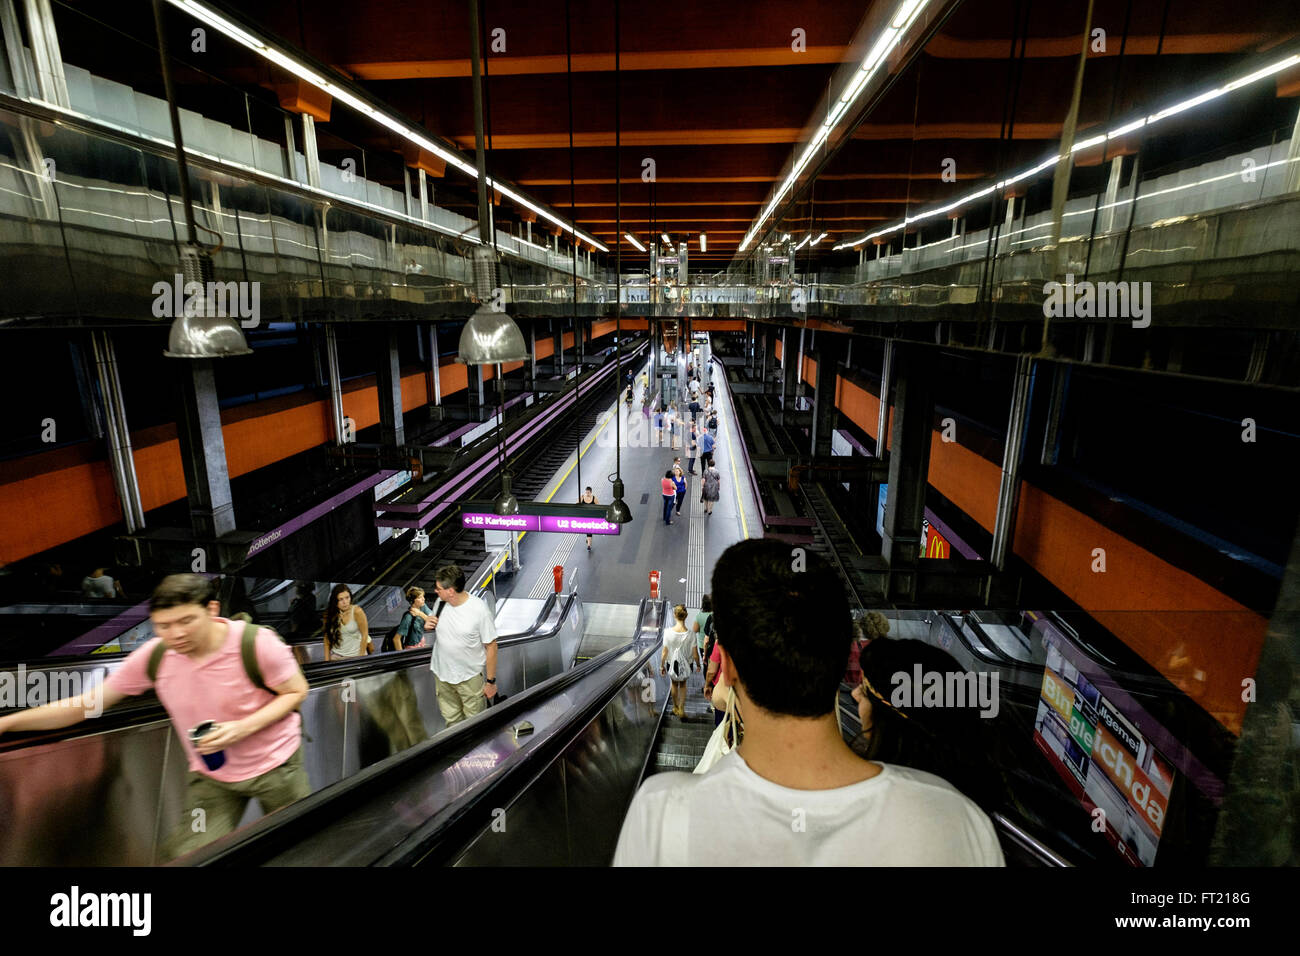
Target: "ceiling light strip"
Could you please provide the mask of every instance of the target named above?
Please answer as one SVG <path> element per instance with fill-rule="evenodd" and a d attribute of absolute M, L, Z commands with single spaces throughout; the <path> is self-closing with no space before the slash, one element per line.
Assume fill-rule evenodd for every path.
<path fill-rule="evenodd" d="M 1224 85 L 1197 95 L 1137 121 L 1130 122 L 1103 135 L 1098 135 L 1074 144 L 1071 154 L 1089 149 L 1138 129 L 1149 127 L 1166 118 L 1203 104 L 1229 92 L 1243 87 L 1300 64 L 1300 54 L 1294 54 Z M 1010 185 L 1035 175 L 1057 165 L 1063 154 L 1058 154 L 1012 177 L 974 192 L 943 206 L 903 220 L 886 228 L 834 246 L 834 250 L 855 248 L 865 242 L 894 233 L 914 223 L 944 214 Z"/>
<path fill-rule="evenodd" d="M 255 37 L 196 0 L 167 0 L 172 4 L 231 39 L 401 136 L 409 142 L 432 153 L 448 164 L 477 179 L 477 169 L 458 154 L 420 134 L 391 115 L 363 100 L 345 88 L 321 76 L 283 51 L 269 45 Z M 548 210 L 523 197 L 509 187 L 489 177 L 487 181 L 490 187 L 581 240 L 590 243 L 601 251 L 609 252 L 607 247 Z"/>
<path fill-rule="evenodd" d="M 882 32 L 839 98 L 836 105 L 800 156 L 775 196 L 771 199 L 740 244 L 738 252 L 744 252 L 757 235 L 761 228 L 796 182 L 830 132 L 850 108 L 882 63 L 886 62 L 888 55 L 928 4 L 930 0 L 905 0 L 896 10 L 888 26 Z"/>

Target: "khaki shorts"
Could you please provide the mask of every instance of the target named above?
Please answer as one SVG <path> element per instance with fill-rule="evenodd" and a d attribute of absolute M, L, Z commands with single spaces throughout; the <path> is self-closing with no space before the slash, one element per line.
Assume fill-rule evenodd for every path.
<path fill-rule="evenodd" d="M 454 684 L 444 681 L 435 674 L 436 686 L 436 694 L 440 711 L 447 726 L 451 726 L 459 722 L 483 712 L 487 706 L 487 700 L 483 692 L 485 681 L 484 675 L 479 674 L 465 681 Z"/>
<path fill-rule="evenodd" d="M 222 782 L 195 771 L 189 771 L 182 821 L 164 845 L 164 859 L 171 859 L 186 854 L 234 830 L 242 818 L 250 799 L 256 798 L 266 815 L 311 794 L 311 787 L 303 763 L 303 751 L 301 745 L 289 759 L 279 766 L 256 777 L 234 782 Z"/>

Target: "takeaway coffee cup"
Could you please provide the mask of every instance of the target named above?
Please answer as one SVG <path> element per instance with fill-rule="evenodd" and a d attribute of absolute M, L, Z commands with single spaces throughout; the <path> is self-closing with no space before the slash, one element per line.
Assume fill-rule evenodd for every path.
<path fill-rule="evenodd" d="M 211 732 L 215 725 L 214 721 L 208 720 L 196 725 L 189 733 L 191 742 L 197 747 L 202 738 Z M 225 764 L 224 750 L 206 754 L 199 754 L 209 770 L 216 770 Z"/>

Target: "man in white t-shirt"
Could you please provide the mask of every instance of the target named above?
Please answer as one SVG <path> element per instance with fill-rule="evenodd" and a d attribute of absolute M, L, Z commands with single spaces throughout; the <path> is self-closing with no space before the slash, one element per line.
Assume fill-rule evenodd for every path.
<path fill-rule="evenodd" d="M 497 634 L 492 614 L 483 600 L 464 591 L 465 575 L 457 565 L 448 565 L 438 570 L 435 577 L 435 593 L 446 604 L 439 615 L 428 619 L 438 629 L 431 656 L 431 669 L 435 675 L 437 701 L 445 722 L 449 727 L 483 711 L 496 692 Z"/>
<path fill-rule="evenodd" d="M 773 539 L 749 539 L 727 549 L 715 565 L 711 592 L 722 676 L 734 693 L 744 729 L 741 743 L 705 774 L 665 773 L 650 777 L 635 796 L 624 822 L 613 865 L 734 866 L 829 865 L 1000 866 L 1005 864 L 992 824 L 976 804 L 935 774 L 860 759 L 844 741 L 836 717 L 836 700 L 852 641 L 852 622 L 844 592 L 832 570 L 812 553 L 800 565 L 792 562 L 789 546 Z"/>

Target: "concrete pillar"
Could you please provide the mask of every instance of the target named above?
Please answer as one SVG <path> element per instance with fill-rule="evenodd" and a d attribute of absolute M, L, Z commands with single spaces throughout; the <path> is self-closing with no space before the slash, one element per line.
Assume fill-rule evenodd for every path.
<path fill-rule="evenodd" d="M 68 108 L 70 104 L 60 47 L 49 0 L 25 0 L 24 5 L 37 85 L 41 98 L 48 102 Z"/>
<path fill-rule="evenodd" d="M 376 384 L 381 432 L 380 442 L 384 445 L 398 446 L 405 444 L 401 388 L 401 379 L 396 328 L 389 327 L 379 338 Z"/>
<path fill-rule="evenodd" d="M 556 376 L 562 376 L 564 372 L 563 347 L 563 330 L 559 320 L 553 319 L 551 323 L 553 339 L 553 354 L 552 367 Z"/>
<path fill-rule="evenodd" d="M 1108 233 L 1114 228 L 1116 207 L 1115 207 L 1122 178 L 1122 170 L 1124 157 L 1120 155 L 1113 158 L 1111 162 L 1107 187 L 1104 195 L 1102 213 L 1099 223 L 1099 232 Z"/>
<path fill-rule="evenodd" d="M 1265 633 L 1255 672 L 1245 671 L 1242 677 L 1253 677 L 1253 696 L 1245 712 L 1230 771 L 1226 776 L 1223 800 L 1210 845 L 1209 866 L 1284 866 L 1291 847 L 1283 837 L 1291 832 L 1290 810 L 1295 800 L 1295 777 L 1286 740 L 1291 718 L 1288 706 L 1292 691 L 1294 662 L 1300 660 L 1300 533 L 1292 542 L 1289 559 L 1281 580 L 1276 605 Z M 1236 626 L 1244 629 L 1250 626 L 1242 622 Z"/>
<path fill-rule="evenodd" d="M 1018 472 L 1027 417 L 1029 387 L 1033 372 L 1033 363 L 1030 355 L 1022 354 L 1018 359 L 1008 424 L 1004 445 L 1004 452 L 997 510 L 990 557 L 990 563 L 1001 572 L 1004 568 L 1014 535 L 1015 526 L 1014 522 L 1019 486 Z"/>
<path fill-rule="evenodd" d="M 782 361 L 783 372 L 782 403 L 783 412 L 787 410 L 792 413 L 795 411 L 797 384 L 797 357 L 793 349 L 793 336 L 788 334 L 789 329 L 783 328 L 782 333 L 783 338 Z"/>
<path fill-rule="evenodd" d="M 876 457 L 883 457 L 886 446 L 885 433 L 888 421 L 892 377 L 893 339 L 884 342 L 878 417 L 876 435 Z"/>
<path fill-rule="evenodd" d="M 177 363 L 179 389 L 181 393 L 177 430 L 194 535 L 203 540 L 210 540 L 234 531 L 236 527 L 212 360 L 182 360 Z"/>
<path fill-rule="evenodd" d="M 314 118 L 309 114 L 301 114 L 303 129 L 303 145 L 308 185 L 317 189 L 321 188 L 320 168 L 316 136 L 314 126 Z M 326 218 L 322 214 L 322 221 Z"/>
<path fill-rule="evenodd" d="M 924 354 L 920 349 L 899 344 L 894 351 L 895 411 L 891 433 L 888 493 L 885 512 L 882 554 L 891 567 L 891 596 L 912 601 L 916 595 L 916 576 L 914 572 L 919 558 L 933 423 L 933 374 L 924 361 Z"/>
<path fill-rule="evenodd" d="M 422 168 L 418 170 L 418 182 L 419 196 L 420 218 L 422 222 L 429 222 L 429 210 L 430 200 L 427 181 L 426 171 Z"/>
<path fill-rule="evenodd" d="M 440 365 L 440 358 L 436 323 L 431 323 L 429 327 L 430 357 L 433 381 L 433 404 L 441 406 Z"/>
<path fill-rule="evenodd" d="M 836 378 L 840 362 L 844 352 L 844 335 L 825 333 L 822 337 L 821 347 L 817 351 L 817 367 L 810 448 L 812 456 L 830 456 L 832 433 L 836 423 Z"/>
<path fill-rule="evenodd" d="M 531 382 L 535 384 L 537 377 L 537 362 L 536 319 L 529 323 L 529 377 Z"/>
<path fill-rule="evenodd" d="M 768 377 L 769 355 L 770 351 L 771 339 L 768 326 L 763 325 L 762 329 L 760 342 L 761 354 L 761 368 L 759 380 L 765 387 Z"/>
<path fill-rule="evenodd" d="M 805 346 L 806 328 L 800 328 L 799 333 L 799 341 L 795 371 L 795 379 L 797 383 L 802 383 L 803 359 L 805 352 Z"/>
<path fill-rule="evenodd" d="M 334 440 L 337 445 L 345 444 L 349 438 L 346 428 L 341 396 L 341 382 L 337 354 L 336 330 L 334 325 L 327 323 L 325 327 L 325 352 L 329 389 L 331 401 L 331 414 Z"/>
<path fill-rule="evenodd" d="M 128 532 L 133 533 L 144 527 L 144 515 L 134 462 L 130 432 L 120 386 L 120 378 L 110 331 L 91 331 L 90 337 L 96 368 L 100 399 L 103 411 L 102 418 L 92 398 L 88 401 L 90 417 L 95 426 L 93 430 L 101 433 L 106 440 L 114 481 Z"/>
<path fill-rule="evenodd" d="M 1298 112 L 1295 124 L 1291 135 L 1288 152 L 1288 164 L 1284 167 L 1287 171 L 1286 192 L 1300 191 L 1300 112 Z"/>

